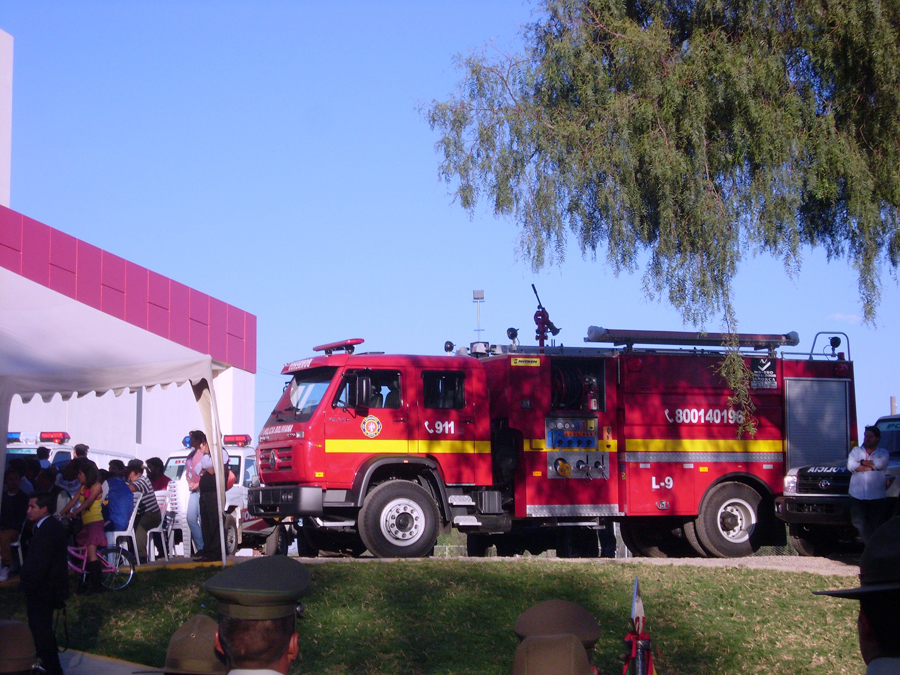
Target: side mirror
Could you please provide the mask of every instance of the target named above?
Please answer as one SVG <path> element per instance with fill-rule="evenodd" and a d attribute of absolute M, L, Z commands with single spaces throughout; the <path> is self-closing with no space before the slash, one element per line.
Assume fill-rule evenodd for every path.
<path fill-rule="evenodd" d="M 368 375 L 361 373 L 349 374 L 344 376 L 347 390 L 346 393 L 347 398 L 346 403 L 347 408 L 358 409 L 368 408 L 372 390 L 371 378 Z"/>
<path fill-rule="evenodd" d="M 372 393 L 372 384 L 369 375 L 359 374 L 356 379 L 355 388 L 355 398 L 354 407 L 359 408 L 368 408 Z"/>

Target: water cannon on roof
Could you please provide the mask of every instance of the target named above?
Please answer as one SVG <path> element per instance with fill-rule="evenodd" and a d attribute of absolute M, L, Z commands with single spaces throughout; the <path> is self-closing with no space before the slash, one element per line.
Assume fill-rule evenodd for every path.
<path fill-rule="evenodd" d="M 544 347 L 547 336 L 548 331 L 554 336 L 558 335 L 561 329 L 555 326 L 550 320 L 548 311 L 542 304 L 534 284 L 531 285 L 538 302 L 538 307 L 534 316 L 534 320 L 536 325 L 536 332 L 535 337 L 540 347 Z"/>

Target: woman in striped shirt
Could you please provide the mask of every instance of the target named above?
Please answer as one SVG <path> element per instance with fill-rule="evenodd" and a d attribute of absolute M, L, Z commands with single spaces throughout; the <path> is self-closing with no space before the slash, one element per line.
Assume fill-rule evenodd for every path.
<path fill-rule="evenodd" d="M 141 499 L 137 506 L 138 510 L 134 525 L 134 529 L 137 540 L 138 552 L 141 564 L 146 562 L 147 544 L 147 531 L 159 526 L 161 522 L 161 512 L 149 479 L 145 476 L 143 462 L 137 458 L 128 462 L 127 469 L 127 476 L 130 489 L 135 493 L 141 493 Z"/>

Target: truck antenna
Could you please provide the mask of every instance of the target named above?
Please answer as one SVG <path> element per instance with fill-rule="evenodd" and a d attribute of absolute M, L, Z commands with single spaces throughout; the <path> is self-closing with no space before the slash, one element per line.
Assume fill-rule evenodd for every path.
<path fill-rule="evenodd" d="M 540 347 L 544 347 L 548 330 L 554 337 L 562 330 L 556 327 L 550 320 L 548 311 L 542 304 L 534 284 L 531 285 L 538 302 L 537 310 L 534 316 L 534 320 L 536 325 L 536 339 Z"/>

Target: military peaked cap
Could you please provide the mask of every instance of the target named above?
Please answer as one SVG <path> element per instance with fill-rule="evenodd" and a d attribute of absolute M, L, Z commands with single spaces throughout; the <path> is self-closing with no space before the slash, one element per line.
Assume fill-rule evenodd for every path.
<path fill-rule="evenodd" d="M 298 599 L 306 595 L 310 584 L 310 575 L 305 566 L 294 559 L 284 556 L 265 556 L 230 566 L 204 583 L 204 589 L 219 601 L 219 614 L 227 617 L 251 620 L 263 620 L 295 615 Z"/>
<path fill-rule="evenodd" d="M 818 595 L 826 595 L 843 598 L 856 599 L 868 594 L 900 591 L 900 515 L 890 519 L 875 531 L 868 542 L 860 559 L 859 568 L 860 587 L 855 588 L 813 592 Z"/>

